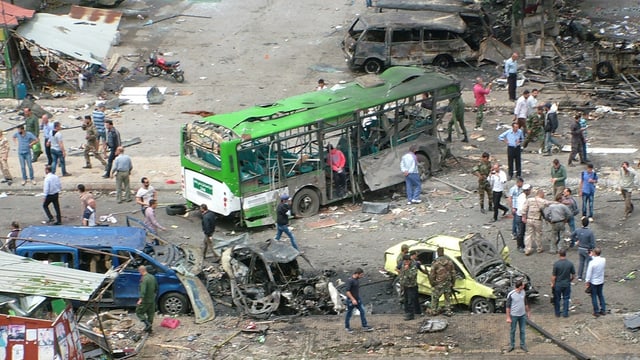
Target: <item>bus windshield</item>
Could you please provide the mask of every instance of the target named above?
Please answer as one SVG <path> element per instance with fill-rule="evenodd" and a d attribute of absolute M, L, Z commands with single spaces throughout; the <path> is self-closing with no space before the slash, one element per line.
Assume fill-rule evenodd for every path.
<path fill-rule="evenodd" d="M 379 75 L 366 75 L 351 83 L 337 85 L 332 88 L 300 95 L 232 113 L 215 115 L 182 126 L 181 155 L 183 195 L 194 205 L 206 204 L 209 209 L 223 216 L 237 216 L 241 224 L 252 227 L 275 223 L 275 208 L 281 194 L 286 193 L 292 198 L 292 209 L 296 215 L 304 217 L 316 214 L 320 206 L 348 198 L 360 197 L 363 193 L 402 183 L 403 177 L 399 170 L 399 159 L 414 143 L 418 148 L 417 156 L 423 177 L 439 169 L 448 150 L 446 143 L 439 139 L 436 128 L 450 100 L 460 97 L 460 84 L 454 77 L 437 71 L 414 67 L 393 67 Z"/>

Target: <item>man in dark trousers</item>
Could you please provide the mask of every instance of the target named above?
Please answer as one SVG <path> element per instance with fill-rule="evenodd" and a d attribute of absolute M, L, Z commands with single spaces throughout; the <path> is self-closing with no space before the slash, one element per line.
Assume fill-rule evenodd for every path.
<path fill-rule="evenodd" d="M 158 287 L 155 277 L 147 272 L 147 268 L 142 264 L 138 269 L 141 276 L 139 288 L 139 297 L 135 312 L 137 317 L 145 324 L 144 331 L 150 333 L 152 332 L 152 325 L 155 313 L 155 306 Z"/>
<path fill-rule="evenodd" d="M 413 320 L 416 313 L 420 314 L 419 304 L 416 303 L 418 299 L 417 268 L 417 263 L 416 265 L 409 254 L 403 256 L 403 263 L 400 270 L 398 282 L 403 289 L 403 299 L 405 311 L 404 320 Z"/>
<path fill-rule="evenodd" d="M 560 307 L 560 301 L 563 300 L 562 315 L 565 318 L 569 316 L 568 311 L 571 294 L 571 283 L 575 276 L 575 269 L 573 263 L 566 259 L 566 250 L 561 248 L 558 252 L 559 256 L 559 260 L 554 263 L 551 280 L 551 284 L 554 297 L 554 302 L 555 316 L 559 318 L 561 314 Z"/>
<path fill-rule="evenodd" d="M 106 156 L 107 148 L 110 150 L 105 171 L 103 178 L 109 178 L 111 173 L 113 162 L 116 156 L 116 150 L 121 144 L 121 140 L 119 131 L 113 126 L 113 121 L 108 119 L 109 120 L 105 120 L 106 133 L 107 139 L 103 148 L 104 155 Z"/>
<path fill-rule="evenodd" d="M 293 214 L 291 214 L 291 208 L 289 202 L 290 199 L 288 194 L 282 194 L 280 197 L 280 203 L 276 209 L 277 215 L 276 225 L 277 227 L 277 233 L 274 239 L 278 242 L 280 239 L 283 232 L 289 237 L 292 247 L 299 251 L 296 241 L 288 226 L 289 220 L 289 216 Z"/>
<path fill-rule="evenodd" d="M 58 176 L 52 173 L 50 165 L 45 165 L 45 176 L 43 188 L 44 199 L 43 200 L 43 208 L 47 216 L 49 223 L 53 223 L 55 225 L 61 225 L 61 214 L 59 202 L 59 194 L 62 189 L 60 180 Z M 52 213 L 50 212 L 49 205 L 53 204 L 56 214 L 56 219 L 55 223 Z"/>
<path fill-rule="evenodd" d="M 353 332 L 350 326 L 350 321 L 354 308 L 359 309 L 362 327 L 365 332 L 373 331 L 374 329 L 368 325 L 363 304 L 359 292 L 359 279 L 364 278 L 364 272 L 362 268 L 357 268 L 352 275 L 346 282 L 346 287 L 345 287 L 347 299 L 346 298 L 347 308 L 345 319 L 345 329 L 347 333 L 352 334 Z"/>
<path fill-rule="evenodd" d="M 594 249 L 596 245 L 594 232 L 589 227 L 589 219 L 583 216 L 582 221 L 582 228 L 576 229 L 571 235 L 571 244 L 577 244 L 578 246 L 579 261 L 578 270 L 578 281 L 583 281 L 583 275 L 591 259 L 590 253 L 592 249 Z"/>
<path fill-rule="evenodd" d="M 212 237 L 215 230 L 216 221 L 216 217 L 215 213 L 209 210 L 207 204 L 201 204 L 200 208 L 202 215 L 202 228 L 204 235 L 203 258 L 205 258 L 207 253 L 208 248 L 210 247 L 215 257 L 216 255 L 214 245 Z"/>

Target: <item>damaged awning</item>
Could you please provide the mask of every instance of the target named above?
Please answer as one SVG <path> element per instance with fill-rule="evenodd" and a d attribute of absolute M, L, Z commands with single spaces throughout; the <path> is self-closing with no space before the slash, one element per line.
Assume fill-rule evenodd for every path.
<path fill-rule="evenodd" d="M 0 20 L 0 24 L 4 26 L 17 26 L 19 23 L 19 21 L 30 19 L 34 16 L 36 10 L 27 9 L 4 1 L 0 1 L 0 9 L 1 13 Z"/>
<path fill-rule="evenodd" d="M 36 295 L 48 297 L 82 301 L 88 301 L 96 290 L 100 288 L 104 281 L 116 274 L 110 271 L 105 274 L 98 274 L 44 263 L 4 252 L 0 252 L 0 292 L 27 295 Z"/>
<path fill-rule="evenodd" d="M 17 35 L 26 40 L 48 49 L 57 51 L 66 55 L 85 62 L 99 65 L 103 63 L 109 51 L 112 44 L 116 38 L 122 13 L 117 11 L 76 6 L 72 6 L 69 15 L 57 15 L 45 13 L 37 13 L 32 20 L 19 26 L 16 31 Z"/>

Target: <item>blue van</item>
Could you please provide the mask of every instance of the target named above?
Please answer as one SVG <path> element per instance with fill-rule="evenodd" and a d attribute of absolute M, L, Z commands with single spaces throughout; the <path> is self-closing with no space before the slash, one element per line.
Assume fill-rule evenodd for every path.
<path fill-rule="evenodd" d="M 16 254 L 22 256 L 50 263 L 59 263 L 71 268 L 104 274 L 110 269 L 122 268 L 113 285 L 104 293 L 100 306 L 117 308 L 135 307 L 139 296 L 139 286 L 140 276 L 137 269 L 140 265 L 145 265 L 150 273 L 156 277 L 158 284 L 157 305 L 160 312 L 168 314 L 177 314 L 188 313 L 194 303 L 197 324 L 213 318 L 213 303 L 202 281 L 195 276 L 201 272 L 202 264 L 199 250 L 179 247 L 172 244 L 154 245 L 147 242 L 147 233 L 143 228 L 133 227 L 33 226 L 22 229 L 20 237 L 31 241 L 17 242 Z"/>

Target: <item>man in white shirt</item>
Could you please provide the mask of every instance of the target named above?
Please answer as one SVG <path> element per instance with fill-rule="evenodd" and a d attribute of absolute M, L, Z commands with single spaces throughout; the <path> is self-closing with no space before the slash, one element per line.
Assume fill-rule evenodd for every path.
<path fill-rule="evenodd" d="M 44 199 L 43 200 L 43 208 L 47 216 L 49 223 L 53 223 L 55 225 L 61 225 L 61 215 L 59 201 L 58 197 L 62 189 L 59 177 L 53 173 L 52 173 L 50 165 L 45 165 L 45 176 L 43 188 Z M 56 219 L 55 223 L 52 213 L 50 212 L 49 205 L 49 204 L 53 203 L 56 214 Z"/>
<path fill-rule="evenodd" d="M 405 181 L 407 197 L 407 203 L 408 205 L 421 203 L 423 201 L 420 199 L 421 189 L 421 181 L 419 173 L 417 157 L 415 153 L 417 150 L 417 145 L 411 145 L 408 152 L 401 157 L 401 170 L 405 177 Z"/>
<path fill-rule="evenodd" d="M 527 102 L 530 94 L 529 90 L 524 90 L 522 95 L 517 99 L 516 104 L 514 110 L 514 119 L 513 121 L 518 123 L 519 127 L 525 135 L 526 133 L 526 123 L 528 111 L 528 106 Z"/>
<path fill-rule="evenodd" d="M 142 177 L 141 180 L 142 186 L 138 190 L 136 194 L 136 203 L 140 205 L 142 213 L 145 214 L 145 208 L 149 206 L 150 200 L 157 200 L 157 192 L 154 187 L 150 185 L 150 180 L 146 177 Z"/>
<path fill-rule="evenodd" d="M 606 259 L 601 257 L 601 249 L 597 247 L 591 250 L 591 260 L 588 265 L 587 272 L 585 280 L 587 288 L 591 288 L 591 296 L 593 308 L 593 316 L 597 317 L 606 315 L 606 305 L 603 293 L 604 280 Z"/>
<path fill-rule="evenodd" d="M 488 180 L 492 188 L 493 206 L 493 222 L 496 222 L 498 217 L 498 210 L 503 210 L 503 216 L 506 215 L 509 209 L 500 203 L 502 196 L 503 196 L 504 186 L 507 181 L 507 177 L 505 172 L 501 170 L 499 164 L 494 164 L 493 166 Z"/>
<path fill-rule="evenodd" d="M 536 113 L 537 112 L 538 102 L 537 97 L 539 94 L 539 90 L 534 88 L 535 89 L 531 90 L 530 95 L 527 99 L 527 119 L 532 115 Z"/>
<path fill-rule="evenodd" d="M 522 221 L 523 211 L 522 211 L 532 188 L 530 184 L 524 184 L 522 187 L 522 192 L 518 196 L 516 200 L 516 211 L 514 216 L 516 220 L 517 232 L 516 238 L 518 251 L 524 254 L 525 250 L 525 245 L 524 238 L 526 230 L 526 224 Z"/>

